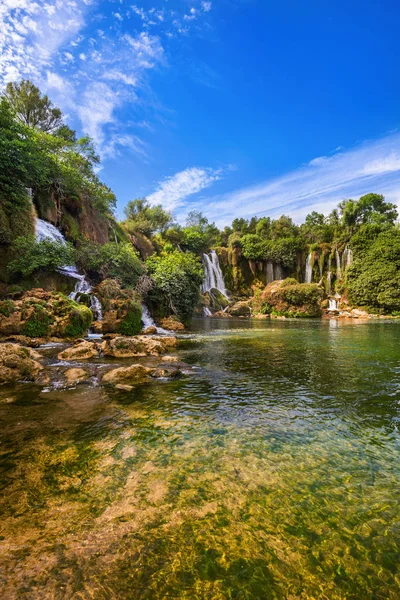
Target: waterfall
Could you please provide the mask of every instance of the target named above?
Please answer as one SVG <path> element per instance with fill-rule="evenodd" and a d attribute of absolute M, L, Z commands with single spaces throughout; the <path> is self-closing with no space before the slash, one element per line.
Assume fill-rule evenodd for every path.
<path fill-rule="evenodd" d="M 281 280 L 284 278 L 283 271 L 281 264 L 275 264 L 274 267 L 274 280 Z"/>
<path fill-rule="evenodd" d="M 313 276 L 311 260 L 312 260 L 312 253 L 309 253 L 307 257 L 306 263 L 305 278 L 305 283 L 306 283 L 310 284 L 312 281 L 312 274 Z"/>
<path fill-rule="evenodd" d="M 201 290 L 204 293 L 214 288 L 220 292 L 226 297 L 228 297 L 228 293 L 226 289 L 224 279 L 216 252 L 214 250 L 210 252 L 210 256 L 207 254 L 203 254 L 203 258 L 204 272 L 205 275 Z"/>
<path fill-rule="evenodd" d="M 101 304 L 99 300 L 92 292 L 92 287 L 83 274 L 80 274 L 75 265 L 67 265 L 59 269 L 59 272 L 77 280 L 74 291 L 68 296 L 73 300 L 79 303 L 79 294 L 85 294 L 90 296 L 90 307 L 97 321 L 101 321 L 103 317 Z M 66 246 L 66 241 L 63 235 L 55 226 L 48 222 L 41 219 L 36 219 L 36 241 L 42 241 L 45 239 L 49 239 L 54 242 L 59 242 Z"/>
<path fill-rule="evenodd" d="M 334 298 L 330 298 L 332 299 L 329 299 L 329 311 L 337 311 L 338 309 L 338 300 Z"/>
<path fill-rule="evenodd" d="M 331 267 L 331 257 L 329 254 L 328 263 L 327 282 L 328 286 L 328 290 L 327 291 L 329 296 L 331 293 L 331 282 L 332 278 Z"/>
<path fill-rule="evenodd" d="M 141 306 L 142 310 L 142 316 L 143 328 L 144 330 L 148 328 L 149 327 L 155 327 L 157 331 L 157 333 L 164 334 L 170 334 L 170 331 L 167 330 L 161 327 L 156 326 L 155 322 L 151 316 L 149 311 L 147 307 L 143 302 Z"/>
<path fill-rule="evenodd" d="M 205 317 L 209 317 L 213 315 L 212 314 L 210 310 L 207 306 L 203 306 L 203 312 Z M 224 310 L 226 310 L 225 308 Z"/>
<path fill-rule="evenodd" d="M 337 279 L 341 279 L 342 275 L 341 262 L 340 256 L 337 247 L 335 251 L 336 262 L 337 272 L 336 270 Z"/>
<path fill-rule="evenodd" d="M 274 272 L 273 263 L 270 261 L 269 260 L 266 264 L 266 274 L 267 284 L 272 283 L 274 280 Z"/>
<path fill-rule="evenodd" d="M 341 266 L 341 270 L 343 271 L 352 264 L 352 250 L 347 246 L 346 246 L 343 253 L 342 257 Z"/>

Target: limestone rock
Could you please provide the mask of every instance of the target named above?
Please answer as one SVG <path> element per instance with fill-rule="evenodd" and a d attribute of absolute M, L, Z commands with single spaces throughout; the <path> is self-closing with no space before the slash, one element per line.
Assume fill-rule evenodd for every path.
<path fill-rule="evenodd" d="M 98 344 L 87 341 L 83 341 L 75 345 L 64 350 L 58 354 L 58 360 L 84 360 L 99 356 Z"/>
<path fill-rule="evenodd" d="M 24 380 L 35 381 L 38 377 L 40 372 L 43 368 L 42 365 L 31 357 L 32 350 L 21 346 L 17 344 L 5 343 L 0 345 L 0 384 L 7 383 L 19 380 Z"/>
<path fill-rule="evenodd" d="M 180 376 L 181 375 L 181 371 L 177 368 L 173 366 L 167 365 L 160 365 L 160 366 L 156 368 L 154 372 L 152 373 L 152 377 L 159 378 L 176 378 Z"/>
<path fill-rule="evenodd" d="M 232 316 L 243 316 L 247 317 L 251 316 L 251 309 L 248 301 L 239 301 L 234 304 L 227 309 L 227 312 Z"/>
<path fill-rule="evenodd" d="M 102 383 L 111 385 L 124 384 L 133 384 L 142 383 L 148 380 L 148 377 L 154 370 L 139 364 L 134 364 L 128 367 L 121 367 L 110 371 L 105 374 L 102 379 Z"/>
<path fill-rule="evenodd" d="M 175 317 L 171 316 L 170 317 L 162 319 L 161 319 L 160 323 L 161 327 L 170 331 L 181 331 L 185 330 L 185 329 L 184 325 Z"/>
<path fill-rule="evenodd" d="M 157 334 L 157 329 L 155 326 L 151 325 L 152 326 L 148 326 L 145 330 L 144 328 L 143 334 L 146 335 L 152 335 Z"/>
<path fill-rule="evenodd" d="M 117 389 L 123 391 L 131 391 L 135 388 L 131 385 L 123 384 L 118 384 L 114 387 Z"/>
<path fill-rule="evenodd" d="M 75 385 L 81 383 L 85 381 L 89 378 L 89 373 L 85 370 L 81 368 L 72 368 L 67 370 L 64 374 L 66 378 L 68 385 Z"/>
<path fill-rule="evenodd" d="M 126 358 L 151 355 L 156 356 L 165 353 L 168 349 L 176 346 L 176 338 L 167 336 L 149 337 L 143 335 L 132 337 L 119 336 L 111 339 L 107 339 L 102 343 L 101 348 L 105 356 L 111 356 L 119 358 Z"/>

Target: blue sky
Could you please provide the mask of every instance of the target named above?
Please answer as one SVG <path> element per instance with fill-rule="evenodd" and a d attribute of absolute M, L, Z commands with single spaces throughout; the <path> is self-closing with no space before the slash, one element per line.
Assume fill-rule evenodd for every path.
<path fill-rule="evenodd" d="M 81 133 L 87 132 L 94 138 L 102 157 L 101 177 L 118 195 L 118 216 L 122 218 L 124 205 L 132 198 L 144 196 L 171 209 L 181 222 L 191 209 L 201 210 L 218 225 L 226 225 L 236 216 L 291 214 L 299 223 L 311 209 L 327 213 L 344 197 L 357 197 L 369 191 L 384 193 L 388 199 L 400 204 L 400 79 L 398 75 L 400 48 L 398 43 L 399 9 L 395 1 L 264 0 L 156 0 L 139 2 L 120 0 L 0 0 L 0 83 L 27 77 L 40 86 L 67 115 L 69 123 Z"/>

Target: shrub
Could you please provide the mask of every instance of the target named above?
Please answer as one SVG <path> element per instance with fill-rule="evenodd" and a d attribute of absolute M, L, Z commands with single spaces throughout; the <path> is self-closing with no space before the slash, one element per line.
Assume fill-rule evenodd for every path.
<path fill-rule="evenodd" d="M 0 314 L 1 314 L 7 317 L 15 311 L 15 307 L 14 303 L 10 300 L 3 300 L 5 301 L 0 301 Z"/>
<path fill-rule="evenodd" d="M 191 318 L 194 308 L 199 300 L 200 288 L 203 278 L 203 268 L 199 259 L 193 254 L 176 251 L 162 256 L 153 256 L 147 260 L 147 265 L 155 284 L 148 297 L 153 312 L 161 317 L 175 314 L 184 321 Z"/>
<path fill-rule="evenodd" d="M 283 282 L 281 286 L 277 288 L 276 286 L 267 287 L 262 296 L 263 303 L 261 312 L 287 316 L 292 317 L 316 317 L 321 315 L 321 304 L 324 294 L 322 289 L 316 284 L 300 284 L 296 282 L 295 284 Z"/>
<path fill-rule="evenodd" d="M 124 286 L 133 286 L 143 272 L 143 266 L 140 260 L 137 252 L 130 243 L 124 243 L 118 244 L 111 242 L 104 245 L 100 245 L 84 239 L 80 244 L 76 252 L 76 261 L 81 268 L 93 277 L 99 279 L 118 278 Z"/>
<path fill-rule="evenodd" d="M 25 277 L 40 271 L 49 272 L 53 272 L 67 265 L 73 264 L 74 260 L 73 247 L 69 244 L 64 244 L 60 241 L 53 241 L 47 238 L 39 242 L 36 241 L 34 236 L 18 237 L 13 244 L 12 249 L 14 258 L 8 265 L 9 272 L 13 275 L 21 275 Z"/>

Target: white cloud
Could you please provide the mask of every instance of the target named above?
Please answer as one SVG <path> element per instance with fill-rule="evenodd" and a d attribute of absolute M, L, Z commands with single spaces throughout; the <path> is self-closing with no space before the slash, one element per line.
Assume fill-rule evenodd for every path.
<path fill-rule="evenodd" d="M 343 199 L 351 197 L 356 198 L 371 191 L 385 194 L 387 199 L 397 204 L 400 202 L 400 134 L 396 133 L 376 141 L 366 142 L 350 150 L 329 157 L 318 157 L 305 166 L 281 176 L 270 179 L 257 185 L 250 186 L 202 201 L 201 210 L 205 211 L 208 217 L 221 225 L 229 224 L 235 217 L 249 217 L 255 215 L 279 216 L 284 213 L 289 214 L 300 223 L 309 212 L 315 210 L 327 214 Z"/>
<path fill-rule="evenodd" d="M 202 7 L 205 13 L 210 11 L 212 7 L 212 3 L 209 1 L 203 1 L 202 3 Z"/>
<path fill-rule="evenodd" d="M 148 201 L 153 205 L 160 204 L 167 210 L 173 210 L 181 206 L 188 197 L 199 192 L 204 189 L 207 188 L 220 178 L 221 174 L 221 170 L 215 170 L 208 168 L 191 167 L 179 172 L 159 183 L 157 190 L 153 193 L 147 196 Z"/>

